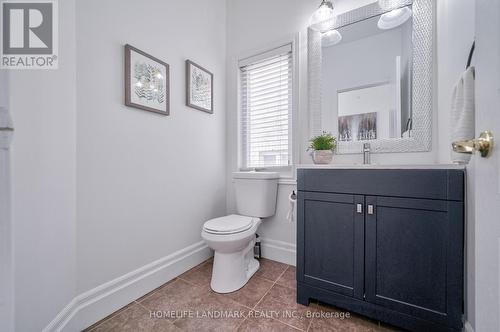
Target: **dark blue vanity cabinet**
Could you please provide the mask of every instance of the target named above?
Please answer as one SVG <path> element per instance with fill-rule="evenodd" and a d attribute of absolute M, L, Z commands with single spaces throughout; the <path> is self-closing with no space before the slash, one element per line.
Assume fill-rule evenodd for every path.
<path fill-rule="evenodd" d="M 426 170 L 389 169 L 298 169 L 297 289 L 298 302 L 307 306 L 311 298 L 413 331 L 457 331 L 462 329 L 463 298 L 464 240 L 464 171 L 456 169 L 432 169 Z"/>

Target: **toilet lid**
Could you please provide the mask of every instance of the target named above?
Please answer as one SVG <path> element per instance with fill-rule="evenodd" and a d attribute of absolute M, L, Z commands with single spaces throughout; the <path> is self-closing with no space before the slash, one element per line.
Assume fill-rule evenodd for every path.
<path fill-rule="evenodd" d="M 251 228 L 253 224 L 253 220 L 254 218 L 246 216 L 237 215 L 233 215 L 235 214 L 226 216 L 209 220 L 204 225 L 204 230 L 210 233 L 225 234 L 230 234 L 235 233 L 242 232 Z"/>

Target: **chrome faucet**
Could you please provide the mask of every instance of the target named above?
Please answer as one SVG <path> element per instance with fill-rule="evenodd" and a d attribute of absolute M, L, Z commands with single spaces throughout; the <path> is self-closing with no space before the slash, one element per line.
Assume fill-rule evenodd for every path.
<path fill-rule="evenodd" d="M 366 165 L 370 164 L 370 143 L 364 143 L 363 146 L 363 164 Z"/>

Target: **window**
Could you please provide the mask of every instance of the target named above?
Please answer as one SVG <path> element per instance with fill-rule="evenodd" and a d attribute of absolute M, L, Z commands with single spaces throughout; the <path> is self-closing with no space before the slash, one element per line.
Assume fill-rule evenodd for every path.
<path fill-rule="evenodd" d="M 282 167 L 291 165 L 291 125 L 292 105 L 293 63 L 292 44 L 288 44 L 269 51 L 243 60 L 239 62 L 241 80 L 240 84 L 241 94 L 241 156 L 243 169 L 254 168 Z"/>

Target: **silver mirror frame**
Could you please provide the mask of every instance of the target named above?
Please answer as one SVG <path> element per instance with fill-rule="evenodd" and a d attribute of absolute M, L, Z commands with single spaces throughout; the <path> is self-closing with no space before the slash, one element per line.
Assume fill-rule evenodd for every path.
<path fill-rule="evenodd" d="M 422 152 L 431 151 L 432 141 L 433 95 L 433 56 L 434 6 L 431 0 L 403 0 L 399 2 L 399 7 L 412 5 L 413 17 L 413 30 L 412 34 L 413 54 L 412 110 L 412 117 L 413 127 L 409 138 L 397 138 L 383 139 L 370 141 L 371 149 L 374 153 L 389 153 Z M 308 63 L 309 125 L 310 136 L 316 136 L 322 132 L 321 105 L 321 67 L 322 63 L 321 52 L 321 33 L 308 28 Z M 335 28 L 355 23 L 388 12 L 381 9 L 377 2 L 340 15 L 336 19 Z M 362 153 L 363 142 L 338 142 L 336 154 L 353 154 Z"/>

